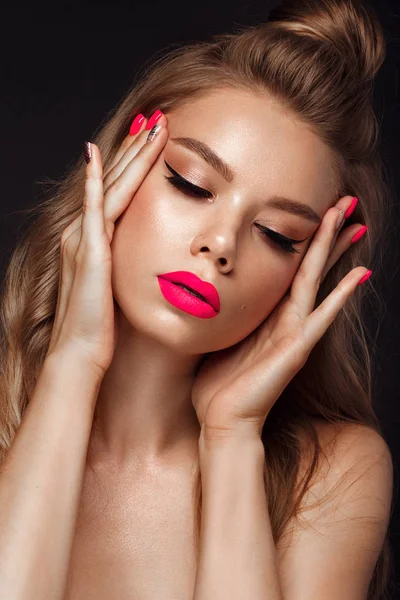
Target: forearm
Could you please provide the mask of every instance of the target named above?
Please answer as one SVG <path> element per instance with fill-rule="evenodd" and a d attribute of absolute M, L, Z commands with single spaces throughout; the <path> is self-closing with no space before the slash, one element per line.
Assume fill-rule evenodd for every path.
<path fill-rule="evenodd" d="M 20 426 L 0 469 L 0 597 L 16 600 L 58 600 L 63 598 L 68 572 L 68 566 L 75 528 L 88 445 L 96 400 L 101 381 L 82 364 L 66 357 L 53 355 L 46 359 Z"/>
<path fill-rule="evenodd" d="M 200 536 L 200 554 L 193 600 L 241 600 L 246 597 L 255 600 L 282 600 L 277 568 L 276 555 L 269 517 L 263 476 L 264 462 L 264 451 L 261 439 L 235 437 L 213 445 L 200 444 L 199 451 L 202 482 L 202 522 Z"/>

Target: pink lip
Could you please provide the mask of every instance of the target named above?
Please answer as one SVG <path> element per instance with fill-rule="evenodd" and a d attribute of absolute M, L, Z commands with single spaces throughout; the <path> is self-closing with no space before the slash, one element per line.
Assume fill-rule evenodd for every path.
<path fill-rule="evenodd" d="M 158 275 L 159 284 L 164 297 L 170 302 L 188 313 L 201 318 L 209 318 L 217 315 L 220 310 L 220 299 L 216 288 L 210 283 L 203 281 L 193 273 L 185 271 L 178 271 L 164 274 Z M 200 294 L 206 301 L 196 297 L 189 292 L 174 284 L 182 284 Z"/>

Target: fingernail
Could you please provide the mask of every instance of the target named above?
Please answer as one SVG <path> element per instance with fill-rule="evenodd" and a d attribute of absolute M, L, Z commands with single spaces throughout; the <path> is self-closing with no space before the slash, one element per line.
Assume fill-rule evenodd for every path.
<path fill-rule="evenodd" d="M 86 163 L 89 163 L 91 159 L 91 146 L 90 142 L 85 141 L 84 144 L 84 156 Z"/>
<path fill-rule="evenodd" d="M 162 126 L 157 124 L 153 126 L 153 127 L 150 131 L 147 137 L 146 143 L 153 141 Z"/>
<path fill-rule="evenodd" d="M 349 207 L 346 212 L 344 216 L 346 220 L 351 214 L 352 214 L 358 202 L 358 198 L 357 197 L 353 197 L 351 205 Z"/>
<path fill-rule="evenodd" d="M 157 109 L 151 116 L 147 124 L 146 125 L 146 130 L 150 130 L 161 117 L 163 114 L 161 110 Z"/>
<path fill-rule="evenodd" d="M 143 114 L 139 113 L 135 118 L 132 123 L 129 132 L 130 135 L 135 135 L 140 129 L 143 122 L 145 118 Z"/>
<path fill-rule="evenodd" d="M 342 210 L 340 210 L 336 224 L 336 229 L 338 229 L 341 225 L 343 223 L 344 219 L 345 212 Z"/>
<path fill-rule="evenodd" d="M 367 230 L 367 226 L 363 225 L 353 237 L 351 240 L 351 243 L 353 243 L 359 240 L 364 234 Z"/>
<path fill-rule="evenodd" d="M 371 275 L 372 274 L 372 270 L 368 270 L 365 274 L 361 279 L 358 284 L 359 285 L 360 285 L 366 281 Z"/>

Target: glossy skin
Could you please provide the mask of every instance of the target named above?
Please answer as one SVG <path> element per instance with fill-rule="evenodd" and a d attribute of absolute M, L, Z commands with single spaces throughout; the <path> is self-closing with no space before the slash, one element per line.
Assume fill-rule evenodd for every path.
<path fill-rule="evenodd" d="M 193 534 L 192 489 L 198 458 L 199 425 L 190 397 L 197 366 L 204 354 L 234 345 L 253 331 L 270 313 L 288 289 L 319 224 L 262 204 L 275 194 L 307 203 L 320 217 L 339 199 L 335 194 L 331 153 L 313 133 L 274 103 L 242 91 L 219 90 L 161 118 L 168 127 L 168 141 L 124 213 L 118 218 L 112 242 L 113 292 L 119 306 L 119 337 L 113 360 L 103 380 L 96 407 L 96 422 L 90 439 L 90 461 L 95 473 L 87 467 L 71 561 L 71 575 L 65 600 L 74 600 L 79 597 L 107 599 L 114 596 L 147 599 L 158 597 L 187 599 L 192 596 L 196 565 Z M 189 270 L 216 286 L 221 299 L 221 313 L 214 319 L 198 319 L 170 305 L 161 295 L 156 275 L 177 270 Z M 204 141 L 230 165 L 236 176 L 228 182 L 198 155 L 172 142 L 179 135 Z M 212 193 L 212 200 L 187 196 L 164 179 L 171 174 L 164 160 L 181 176 Z M 284 235 L 304 242 L 294 246 L 300 253 L 284 252 L 275 241 L 263 236 L 256 224 L 264 225 Z M 350 238 L 361 225 L 353 224 Z M 288 582 L 294 571 L 288 564 Z"/>
<path fill-rule="evenodd" d="M 194 457 L 200 429 L 189 398 L 196 368 L 203 354 L 228 347 L 243 339 L 265 319 L 288 289 L 319 224 L 268 206 L 268 199 L 274 195 L 286 196 L 307 204 L 321 217 L 339 198 L 335 196 L 331 152 L 308 128 L 283 111 L 280 105 L 238 90 L 219 90 L 168 114 L 168 140 L 128 207 L 117 222 L 112 243 L 113 265 L 113 292 L 119 307 L 119 342 L 111 365 L 104 378 L 97 405 L 98 423 L 91 442 L 93 461 L 111 461 L 121 466 L 131 462 L 174 461 L 177 455 Z M 221 313 L 214 319 L 198 319 L 172 306 L 160 294 L 157 274 L 175 270 L 189 270 L 215 285 L 221 298 Z M 229 164 L 235 175 L 233 181 L 227 181 L 195 153 L 174 143 L 173 137 L 192 137 L 205 142 Z M 176 189 L 164 177 L 172 175 L 164 160 L 184 178 L 212 193 L 212 199 L 191 197 Z M 305 241 L 294 246 L 300 253 L 287 253 L 274 241 L 263 234 L 256 225 L 263 225 L 291 238 Z"/>

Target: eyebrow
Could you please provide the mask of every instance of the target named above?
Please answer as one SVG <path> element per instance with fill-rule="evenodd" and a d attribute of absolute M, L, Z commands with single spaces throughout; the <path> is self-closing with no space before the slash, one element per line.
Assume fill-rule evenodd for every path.
<path fill-rule="evenodd" d="M 194 138 L 188 137 L 174 137 L 169 140 L 187 149 L 198 154 L 204 160 L 215 170 L 230 184 L 234 178 L 234 172 L 224 160 L 204 142 Z M 274 195 L 264 202 L 269 206 L 293 214 L 318 224 L 322 221 L 321 217 L 308 205 L 298 201 L 277 195 Z"/>

